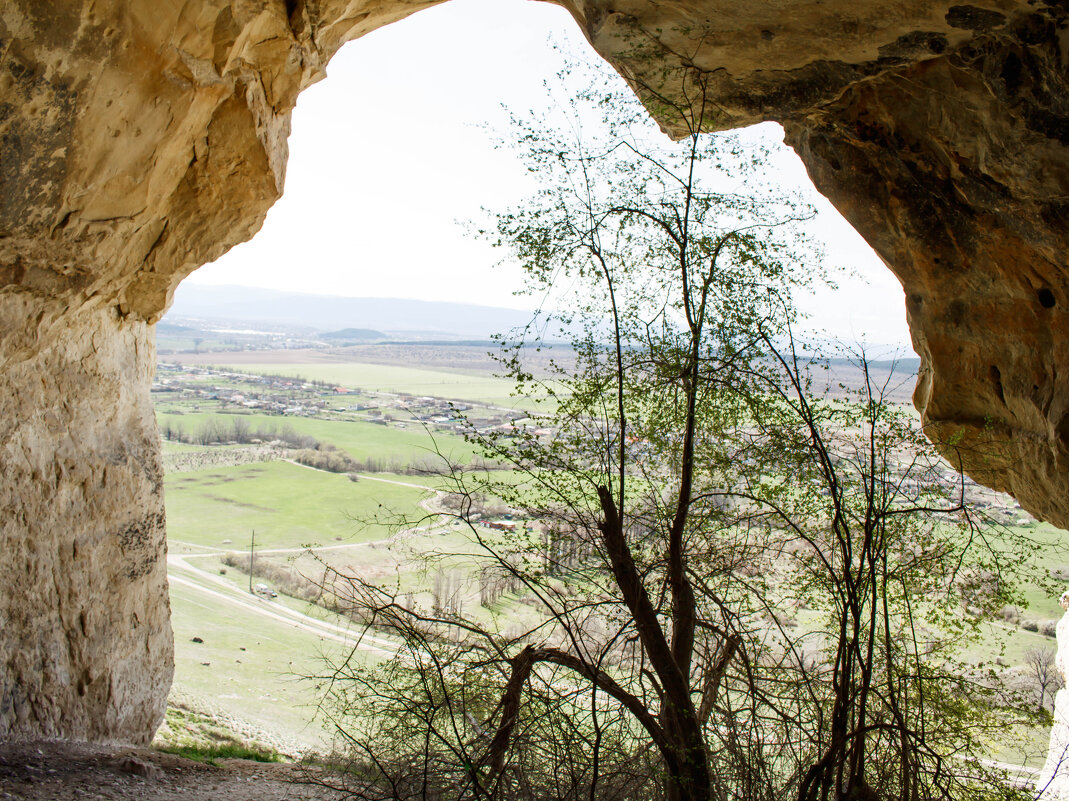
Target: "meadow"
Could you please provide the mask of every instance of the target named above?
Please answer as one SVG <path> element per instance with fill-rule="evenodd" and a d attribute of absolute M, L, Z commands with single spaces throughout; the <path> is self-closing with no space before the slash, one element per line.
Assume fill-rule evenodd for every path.
<path fill-rule="evenodd" d="M 167 475 L 164 483 L 169 539 L 217 549 L 247 550 L 254 529 L 258 548 L 299 548 L 311 545 L 333 545 L 340 542 L 355 543 L 384 538 L 393 533 L 392 522 L 400 514 L 412 515 L 419 512 L 419 501 L 428 496 L 427 490 L 392 482 L 409 481 L 407 476 L 389 478 L 377 476 L 353 482 L 344 475 L 322 472 L 283 460 Z"/>
<path fill-rule="evenodd" d="M 480 607 L 478 582 L 473 579 L 472 542 L 464 530 L 433 519 L 425 507 L 439 479 L 426 475 L 364 474 L 358 481 L 280 460 L 168 474 L 165 481 L 169 536 L 173 554 L 213 553 L 197 557 L 196 564 L 247 591 L 248 576 L 234 569 L 227 571 L 219 558 L 224 551 L 246 552 L 255 529 L 257 550 L 292 550 L 261 556 L 311 576 L 321 576 L 324 561 L 341 572 L 387 583 L 399 594 L 411 593 L 417 603 L 428 606 L 434 601 L 429 590 L 439 572 L 458 584 L 465 611 L 486 624 L 529 625 L 535 611 L 513 594 L 504 595 L 488 609 Z M 171 585 L 176 639 L 176 694 L 197 697 L 255 725 L 275 726 L 306 743 L 322 734 L 318 723 L 309 728 L 315 687 L 294 677 L 322 675 L 324 653 L 338 643 L 233 606 L 223 607 L 187 584 L 176 582 Z M 333 420 L 253 413 L 202 401 L 180 400 L 173 395 L 159 398 L 159 422 L 191 431 L 208 422 L 241 414 L 252 428 L 282 426 L 342 449 L 358 460 L 381 459 L 402 466 L 420 465 L 440 452 L 453 461 L 470 462 L 476 450 L 453 432 L 430 433 L 412 420 L 405 425 L 372 423 L 357 413 L 331 413 Z M 427 395 L 487 403 L 509 397 L 499 380 L 471 374 L 369 364 L 262 363 L 234 365 L 243 373 L 263 372 L 324 381 L 360 390 L 361 403 L 377 392 L 418 396 Z M 971 661 L 1019 669 L 1029 650 L 1054 648 L 1054 639 L 1009 622 L 994 622 L 967 653 Z M 1069 578 L 1069 560 L 1063 531 L 1042 523 L 1016 529 L 1035 539 L 1040 570 Z M 1051 621 L 1061 617 L 1056 592 L 1037 586 L 1025 587 L 1021 620 Z M 993 752 L 1009 758 L 1041 759 L 1046 732 L 1032 730 L 1032 749 Z M 217 452 L 228 445 L 204 446 L 165 442 L 166 453 Z M 253 597 L 253 602 L 301 606 L 301 602 L 283 597 L 271 602 Z M 307 545 L 328 546 L 317 558 L 301 553 Z M 419 520 L 421 530 L 404 532 L 400 519 Z M 255 631 L 256 655 L 245 656 L 250 633 Z M 324 611 L 316 611 L 343 626 L 348 624 Z M 337 409 L 347 403 L 340 397 L 329 404 Z"/>
<path fill-rule="evenodd" d="M 330 737 L 330 723 L 316 716 L 317 682 L 308 678 L 323 675 L 325 659 L 339 659 L 351 649 L 338 642 L 238 606 L 221 603 L 219 598 L 172 579 L 170 594 L 175 645 L 175 677 L 171 701 L 190 705 L 208 713 L 250 741 L 260 741 L 292 755 L 310 749 L 323 749 Z M 272 603 L 248 596 L 252 604 Z"/>
<path fill-rule="evenodd" d="M 484 373 L 460 370 L 443 370 L 363 363 L 233 363 L 217 354 L 215 363 L 226 369 L 237 371 L 288 376 L 305 380 L 323 381 L 346 387 L 358 387 L 367 392 L 400 393 L 471 402 L 511 409 L 527 402 L 512 395 L 513 385 L 511 381 Z"/>
<path fill-rule="evenodd" d="M 443 458 L 453 461 L 470 462 L 477 450 L 457 435 L 447 432 L 435 432 L 431 434 L 417 423 L 404 423 L 405 428 L 359 420 L 335 420 L 247 413 L 242 412 L 241 416 L 251 429 L 291 429 L 300 435 L 312 437 L 320 442 L 329 443 L 345 451 L 356 460 L 363 461 L 374 458 L 387 463 L 393 462 L 402 466 L 432 464 L 445 465 Z M 227 423 L 233 418 L 234 412 L 201 411 L 182 413 L 172 411 L 157 413 L 161 428 L 167 424 L 193 434 L 211 420 Z"/>

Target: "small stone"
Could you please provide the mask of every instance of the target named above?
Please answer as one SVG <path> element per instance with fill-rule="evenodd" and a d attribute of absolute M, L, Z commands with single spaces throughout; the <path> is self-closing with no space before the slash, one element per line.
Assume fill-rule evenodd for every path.
<path fill-rule="evenodd" d="M 140 776 L 151 781 L 160 781 L 163 777 L 163 771 L 158 767 L 150 763 L 131 755 L 126 755 L 118 759 L 116 763 L 116 768 L 122 772 Z"/>

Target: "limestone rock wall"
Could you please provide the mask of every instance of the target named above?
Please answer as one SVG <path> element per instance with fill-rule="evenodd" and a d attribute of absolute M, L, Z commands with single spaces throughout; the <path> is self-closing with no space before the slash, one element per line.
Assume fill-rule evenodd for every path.
<path fill-rule="evenodd" d="M 167 597 L 162 473 L 153 409 L 143 386 L 151 380 L 155 362 L 148 324 L 123 322 L 114 309 L 74 316 L 57 325 L 50 345 L 0 372 L 0 583 L 0 733 L 5 737 L 48 737 L 146 742 L 160 723 L 173 669 L 173 647 Z M 24 312 L 22 305 L 0 297 L 4 318 Z"/>
<path fill-rule="evenodd" d="M 987 32 L 943 58 L 927 60 L 852 86 L 816 113 L 788 125 L 788 139 L 801 154 L 815 182 L 875 248 L 903 283 L 914 346 L 924 362 L 914 399 L 929 432 L 947 456 L 985 484 L 1012 493 L 1034 515 L 1069 527 L 1069 274 L 1069 84 L 1062 19 L 1055 14 L 1031 14 Z"/>
<path fill-rule="evenodd" d="M 342 43 L 432 4 L 432 0 L 4 0 L 0 10 L 0 430 L 0 737 L 40 735 L 144 740 L 158 719 L 170 676 L 158 448 L 148 393 L 152 364 L 150 326 L 164 313 L 181 278 L 255 233 L 283 187 L 290 115 L 301 89 L 324 77 L 326 64 Z M 767 119 L 781 120 L 817 183 L 868 238 L 904 283 L 915 346 L 925 361 L 916 398 L 930 432 L 981 481 L 1014 492 L 1026 507 L 1049 520 L 1069 525 L 1069 394 L 1065 308 L 1069 301 L 1064 259 L 1069 197 L 1066 4 L 1052 0 L 765 0 L 561 0 L 590 40 L 634 85 L 667 131 L 686 129 L 672 102 L 701 94 L 705 119 L 725 129 Z"/>

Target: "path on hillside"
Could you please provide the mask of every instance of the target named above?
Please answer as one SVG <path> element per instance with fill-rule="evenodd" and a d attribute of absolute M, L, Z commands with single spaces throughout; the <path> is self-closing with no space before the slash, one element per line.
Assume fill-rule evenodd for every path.
<path fill-rule="evenodd" d="M 289 625 L 320 637 L 363 650 L 388 656 L 395 654 L 398 649 L 397 643 L 362 629 L 356 632 L 352 626 L 342 626 L 309 616 L 282 603 L 249 593 L 230 582 L 191 564 L 190 559 L 214 557 L 234 551 L 177 540 L 169 540 L 171 544 L 200 550 L 200 553 L 168 554 L 167 559 L 169 580 L 211 597 L 216 601 Z M 383 539 L 323 546 L 257 549 L 257 555 L 310 554 L 314 555 L 320 552 L 373 547 L 386 544 L 404 535 L 428 536 L 448 526 L 450 522 L 435 522 L 428 526 L 411 527 Z M 441 492 L 425 486 L 376 477 L 362 475 L 361 478 L 425 490 L 432 495 L 420 502 L 421 507 L 433 514 L 438 510 L 431 508 Z"/>
<path fill-rule="evenodd" d="M 323 638 L 387 656 L 395 654 L 398 649 L 397 644 L 387 638 L 315 618 L 277 602 L 249 593 L 214 575 L 190 564 L 184 556 L 168 555 L 169 581 L 189 587 L 220 602 L 294 627 Z"/>

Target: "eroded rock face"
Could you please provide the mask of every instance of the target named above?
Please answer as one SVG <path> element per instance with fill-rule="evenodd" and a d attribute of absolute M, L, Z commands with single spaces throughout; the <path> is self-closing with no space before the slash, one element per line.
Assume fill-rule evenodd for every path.
<path fill-rule="evenodd" d="M 914 345 L 924 364 L 914 399 L 930 434 L 948 456 L 985 484 L 1011 493 L 1035 515 L 1069 527 L 1069 315 L 1066 255 L 1069 250 L 1069 90 L 1060 20 L 1053 14 L 1036 14 L 1008 23 L 941 58 L 910 65 L 881 80 L 854 85 L 816 114 L 788 126 L 788 138 L 802 155 L 815 181 L 877 250 L 903 283 Z"/>
<path fill-rule="evenodd" d="M 302 88 L 319 79 L 340 44 L 433 3 L 425 0 L 75 0 L 7 0 L 0 10 L 0 467 L 0 738 L 39 735 L 144 740 L 158 722 L 171 671 L 157 434 L 148 395 L 152 365 L 151 330 L 183 276 L 255 233 L 283 186 L 290 113 Z M 671 106 L 654 102 L 651 87 L 677 98 L 700 84 L 711 101 L 704 115 L 722 128 L 773 118 L 782 121 L 815 180 L 876 248 L 904 283 L 914 341 L 925 364 L 916 399 L 932 434 L 979 479 L 1015 494 L 1027 508 L 1052 521 L 1069 525 L 1069 395 L 1058 376 L 1069 374 L 1065 312 L 1069 298 L 1064 266 L 1069 126 L 1063 4 L 1038 0 L 978 0 L 970 4 L 921 0 L 677 0 L 570 0 L 564 3 L 594 45 L 640 89 L 666 129 L 680 134 L 686 126 Z"/>
<path fill-rule="evenodd" d="M 147 323 L 122 321 L 113 308 L 64 318 L 49 345 L 12 365 L 0 376 L 0 511 L 0 734 L 146 742 L 160 722 L 173 668 L 173 647 L 167 598 L 162 473 L 151 402 L 144 390 L 154 370 L 154 351 Z M 11 316 L 26 312 L 18 298 L 0 298 L 0 307 Z"/>

